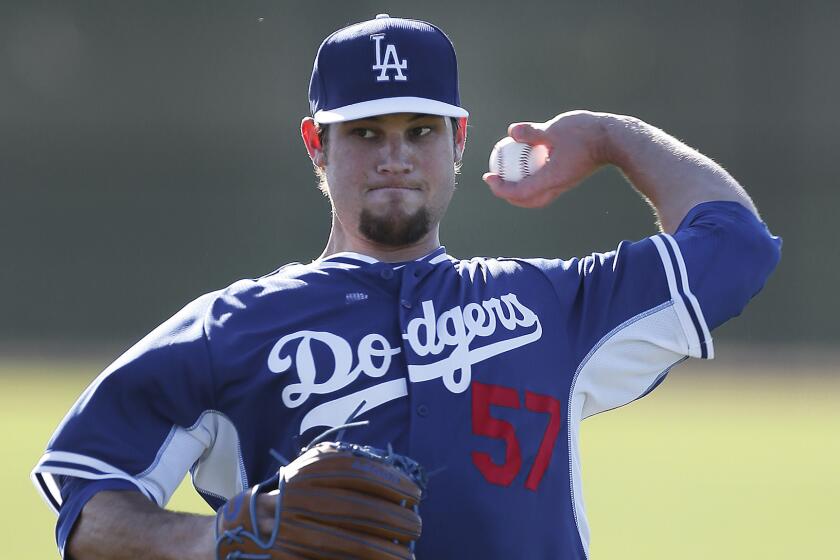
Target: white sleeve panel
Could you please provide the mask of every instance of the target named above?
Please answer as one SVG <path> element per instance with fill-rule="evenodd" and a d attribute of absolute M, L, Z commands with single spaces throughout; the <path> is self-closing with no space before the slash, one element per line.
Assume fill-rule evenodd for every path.
<path fill-rule="evenodd" d="M 602 339 L 582 361 L 576 373 L 570 390 L 568 420 L 570 473 L 575 515 L 584 549 L 589 550 L 589 531 L 583 499 L 581 469 L 578 440 L 580 422 L 585 418 L 629 403 L 643 395 L 661 379 L 673 365 L 683 360 L 688 355 L 689 345 L 673 302 L 667 302 L 622 324 Z"/>
<path fill-rule="evenodd" d="M 216 412 L 207 414 L 201 421 L 207 421 L 207 427 L 214 435 L 214 443 L 198 461 L 192 474 L 193 486 L 203 492 L 226 500 L 231 498 L 249 487 L 241 450 L 240 442 L 236 428 L 232 422 L 223 414 Z"/>
<path fill-rule="evenodd" d="M 682 330 L 675 306 L 668 302 L 629 320 L 605 336 L 581 362 L 573 380 L 570 403 L 579 405 L 582 419 L 629 403 L 643 395 L 665 370 L 688 355 L 689 344 Z"/>

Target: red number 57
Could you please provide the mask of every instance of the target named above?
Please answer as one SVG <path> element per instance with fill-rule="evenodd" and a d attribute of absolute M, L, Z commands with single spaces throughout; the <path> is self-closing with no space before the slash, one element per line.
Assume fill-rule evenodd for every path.
<path fill-rule="evenodd" d="M 472 426 L 474 434 L 503 440 L 506 445 L 504 464 L 495 464 L 488 453 L 475 451 L 471 454 L 473 462 L 488 482 L 508 487 L 516 477 L 522 466 L 521 450 L 513 425 L 506 421 L 495 418 L 490 415 L 490 405 L 520 409 L 519 395 L 515 389 L 496 385 L 484 384 L 475 381 L 471 383 L 472 397 Z M 549 420 L 532 467 L 527 477 L 525 485 L 529 490 L 536 491 L 549 465 L 561 425 L 561 406 L 559 401 L 550 396 L 525 391 L 525 408 L 530 411 L 549 414 Z"/>

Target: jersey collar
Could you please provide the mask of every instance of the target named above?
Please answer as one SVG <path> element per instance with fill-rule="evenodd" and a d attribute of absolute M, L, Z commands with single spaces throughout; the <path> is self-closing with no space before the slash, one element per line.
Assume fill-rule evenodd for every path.
<path fill-rule="evenodd" d="M 378 264 L 380 261 L 372 257 L 358 253 L 348 251 L 333 254 L 321 259 L 317 259 L 314 263 L 341 263 L 359 266 L 367 264 Z M 447 254 L 444 246 L 441 246 L 424 256 L 413 261 L 382 263 L 392 265 L 394 269 L 400 268 L 411 262 L 422 262 L 433 265 L 453 259 Z"/>

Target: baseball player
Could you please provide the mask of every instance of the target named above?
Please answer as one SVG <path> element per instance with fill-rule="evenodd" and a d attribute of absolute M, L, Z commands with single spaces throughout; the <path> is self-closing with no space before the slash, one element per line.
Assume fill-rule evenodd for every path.
<path fill-rule="evenodd" d="M 102 559 L 216 558 L 215 517 L 174 513 L 163 508 L 188 471 L 197 491 L 215 509 L 272 474 L 317 435 L 352 418 L 369 421 L 344 437 L 411 456 L 429 472 L 428 492 L 420 507 L 424 533 L 416 544 L 416 557 L 430 559 L 586 559 L 590 539 L 581 484 L 579 425 L 584 418 L 627 404 L 656 388 L 673 366 L 690 357 L 710 359 L 715 355 L 710 331 L 738 313 L 763 285 L 780 257 L 780 240 L 769 233 L 744 189 L 720 166 L 660 130 L 632 117 L 582 111 L 562 114 L 545 123 L 515 123 L 508 131 L 516 141 L 547 146 L 552 156 L 544 168 L 515 184 L 489 173 L 483 177 L 494 194 L 519 207 L 543 207 L 603 165 L 616 165 L 656 211 L 662 232 L 579 259 L 455 258 L 440 244 L 439 227 L 454 191 L 455 173 L 465 148 L 468 112 L 460 105 L 455 51 L 448 37 L 433 24 L 383 15 L 332 33 L 318 49 L 309 89 L 312 115 L 302 120 L 301 136 L 332 205 L 332 228 L 323 254 L 312 262 L 288 264 L 271 273 L 196 298 L 120 357 L 89 386 L 61 423 L 33 472 L 34 483 L 58 514 L 57 541 L 63 556 L 77 560 Z M 255 514 L 266 528 L 274 517 L 274 502 L 262 500 Z"/>

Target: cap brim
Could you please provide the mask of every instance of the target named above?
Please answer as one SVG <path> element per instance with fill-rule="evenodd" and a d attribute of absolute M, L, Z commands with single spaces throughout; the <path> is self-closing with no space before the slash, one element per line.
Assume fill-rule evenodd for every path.
<path fill-rule="evenodd" d="M 462 108 L 439 101 L 416 97 L 392 97 L 362 102 L 328 110 L 319 110 L 314 115 L 315 121 L 320 124 L 327 124 L 395 113 L 415 113 L 454 117 L 468 117 L 468 112 Z"/>

